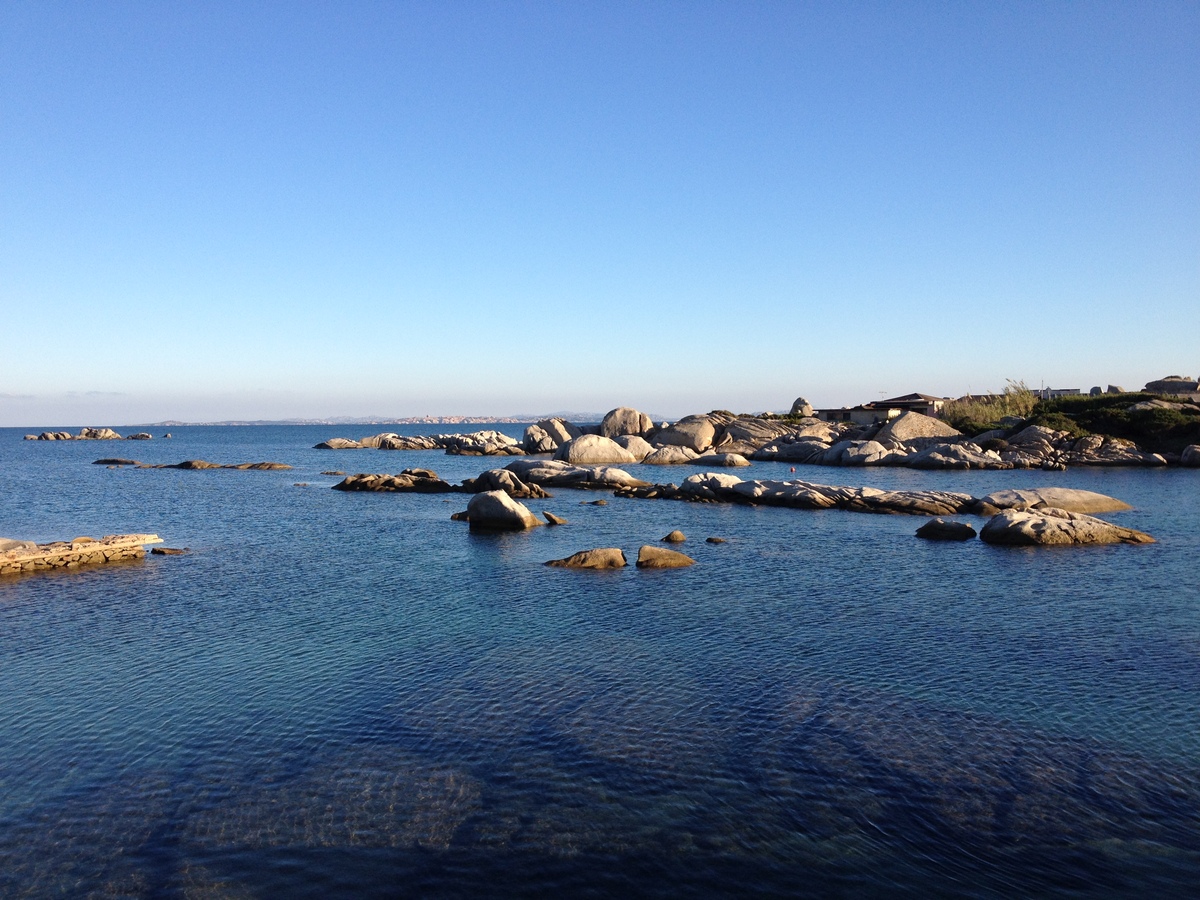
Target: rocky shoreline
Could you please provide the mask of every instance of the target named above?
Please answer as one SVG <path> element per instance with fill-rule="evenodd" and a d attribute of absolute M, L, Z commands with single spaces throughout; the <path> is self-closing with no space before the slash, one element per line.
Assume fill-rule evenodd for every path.
<path fill-rule="evenodd" d="M 783 419 L 743 416 L 718 411 L 657 425 L 645 414 L 624 406 L 610 411 L 598 426 L 579 426 L 562 419 L 548 419 L 529 426 L 520 441 L 496 431 L 451 435 L 405 436 L 385 433 L 354 440 L 336 437 L 316 445 L 317 449 L 443 450 L 449 454 L 491 456 L 552 455 L 554 459 L 574 464 L 698 465 L 708 467 L 741 467 L 756 459 L 830 466 L 899 466 L 920 469 L 1030 469 L 1061 470 L 1069 466 L 1200 466 L 1200 445 L 1190 445 L 1178 456 L 1143 451 L 1132 441 L 1100 434 L 1074 438 L 1067 432 L 1015 420 L 1006 427 L 976 435 L 964 435 L 938 419 L 909 411 L 887 422 L 863 426 L 848 422 L 826 422 L 811 416 Z"/>
<path fill-rule="evenodd" d="M 0 539 L 0 576 L 58 569 L 69 569 L 118 561 L 145 558 L 145 545 L 162 543 L 162 539 L 156 534 L 108 535 L 98 540 L 87 537 L 78 537 L 72 540 L 38 544 L 27 541 Z"/>

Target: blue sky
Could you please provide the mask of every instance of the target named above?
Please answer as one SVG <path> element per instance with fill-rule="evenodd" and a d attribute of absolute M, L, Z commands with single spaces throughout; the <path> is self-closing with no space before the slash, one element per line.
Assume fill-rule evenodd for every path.
<path fill-rule="evenodd" d="M 158 420 L 436 414 L 504 414 L 633 405 L 666 416 L 716 408 L 785 409 L 798 394 L 819 405 L 842 405 L 916 390 L 947 395 L 1001 388 L 1007 378 L 1081 388 L 1200 372 L 1195 321 L 1200 285 L 1200 11 L 1196 3 L 26 3 L 8 0 L 0 19 L 0 425 L 137 423 Z"/>

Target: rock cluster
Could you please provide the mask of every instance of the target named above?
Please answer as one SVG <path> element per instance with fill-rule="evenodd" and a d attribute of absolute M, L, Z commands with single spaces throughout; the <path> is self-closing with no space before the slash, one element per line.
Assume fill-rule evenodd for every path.
<path fill-rule="evenodd" d="M 129 559 L 136 559 L 145 557 L 145 545 L 163 542 L 156 534 L 108 535 L 98 540 L 87 537 L 78 537 L 73 540 L 43 544 L 9 539 L 0 539 L 0 576 L 64 568 L 68 569 Z"/>
<path fill-rule="evenodd" d="M 85 427 L 77 434 L 72 434 L 64 431 L 54 432 L 43 432 L 37 435 L 27 434 L 23 439 L 28 440 L 41 440 L 45 441 L 58 440 L 144 440 L 152 439 L 152 435 L 143 432 L 124 438 L 117 432 L 109 428 L 95 428 Z"/>
<path fill-rule="evenodd" d="M 386 433 L 365 437 L 359 440 L 335 438 L 314 445 L 314 449 L 326 449 L 339 450 L 368 448 L 390 450 L 442 450 L 452 455 L 493 456 L 497 455 L 518 456 L 526 453 L 518 441 L 494 429 L 466 434 L 444 434 L 408 436 Z"/>
<path fill-rule="evenodd" d="M 846 422 L 827 422 L 808 416 L 787 421 L 715 411 L 656 427 L 647 414 L 620 406 L 606 414 L 599 426 L 580 427 L 557 417 L 528 426 L 520 442 L 493 430 L 461 435 L 404 436 L 381 434 L 355 441 L 337 437 L 315 446 L 321 449 L 379 448 L 424 450 L 443 449 L 448 453 L 510 456 L 550 454 L 557 460 L 575 465 L 723 465 L 742 466 L 752 459 L 836 466 L 902 466 L 921 469 L 1060 469 L 1069 465 L 1108 466 L 1162 466 L 1168 462 L 1163 456 L 1142 451 L 1131 441 L 1096 434 L 1076 439 L 1067 433 L 1039 426 L 1023 427 L 1020 418 L 1005 422 L 1006 428 L 972 437 L 962 434 L 940 420 L 910 410 L 885 423 L 864 426 Z M 798 397 L 792 414 L 811 413 L 811 406 Z"/>
<path fill-rule="evenodd" d="M 135 467 L 145 469 L 171 469 L 194 470 L 224 469 L 269 471 L 278 470 L 288 470 L 293 469 L 291 465 L 275 462 L 265 462 L 230 464 L 217 464 L 202 460 L 188 460 L 175 464 L 150 464 L 138 463 Z M 102 464 L 105 460 L 98 460 L 95 464 Z"/>

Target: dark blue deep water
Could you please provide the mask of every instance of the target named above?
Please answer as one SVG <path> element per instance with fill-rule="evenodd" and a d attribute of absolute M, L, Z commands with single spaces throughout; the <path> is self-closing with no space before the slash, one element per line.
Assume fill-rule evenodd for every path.
<path fill-rule="evenodd" d="M 1103 491 L 1136 506 L 1112 519 L 1157 536 L 1156 545 L 1026 550 L 920 542 L 913 517 L 612 499 L 603 507 L 579 505 L 598 496 L 563 490 L 530 506 L 565 515 L 568 526 L 486 538 L 449 519 L 466 497 L 335 493 L 327 469 L 386 473 L 423 465 L 454 482 L 504 461 L 426 453 L 309 450 L 321 439 L 385 428 L 183 427 L 150 442 L 22 442 L 20 430 L 0 430 L 0 536 L 39 540 L 151 531 L 191 554 L 0 582 L 0 897 L 657 896 L 1168 896 L 1196 893 L 1200 878 L 1200 470 L 947 473 L 801 467 L 796 476 L 826 483 L 935 487 L 981 494 L 1003 487 L 1062 485 Z M 586 572 L 546 569 L 541 563 L 587 547 L 620 546 L 629 554 L 679 527 L 697 564 L 689 570 Z M 153 461 L 287 462 L 288 472 L 105 469 L 90 462 L 106 455 Z M 757 464 L 742 477 L 787 477 L 787 465 Z M 651 468 L 652 480 L 677 481 L 695 470 Z"/>

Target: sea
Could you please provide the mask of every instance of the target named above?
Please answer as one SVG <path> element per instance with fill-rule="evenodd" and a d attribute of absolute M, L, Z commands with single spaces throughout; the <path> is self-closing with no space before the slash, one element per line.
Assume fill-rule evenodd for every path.
<path fill-rule="evenodd" d="M 388 430 L 369 426 L 176 426 L 146 442 L 24 442 L 25 429 L 0 429 L 0 536 L 40 541 L 150 532 L 187 554 L 0 580 L 0 896 L 161 898 L 493 897 L 1200 897 L 1200 470 L 1163 469 L 934 472 L 755 464 L 738 476 L 984 494 L 997 489 L 1060 486 L 1100 491 L 1134 506 L 1110 519 L 1158 538 L 1153 545 L 1019 549 L 915 539 L 922 518 L 639 499 L 565 489 L 527 505 L 566 517 L 568 524 L 509 534 L 477 534 L 450 518 L 467 496 L 334 492 L 339 474 L 429 468 L 452 483 L 507 461 L 429 452 L 312 450 L 318 441 Z M 628 558 L 678 528 L 696 565 L 680 570 L 572 571 L 542 565 L 585 548 L 621 547 Z M 106 468 L 93 460 L 117 456 L 148 462 L 286 462 L 289 471 Z M 647 480 L 678 483 L 696 467 L 626 467 Z M 402 433 L 429 433 L 431 426 L 388 426 Z"/>

